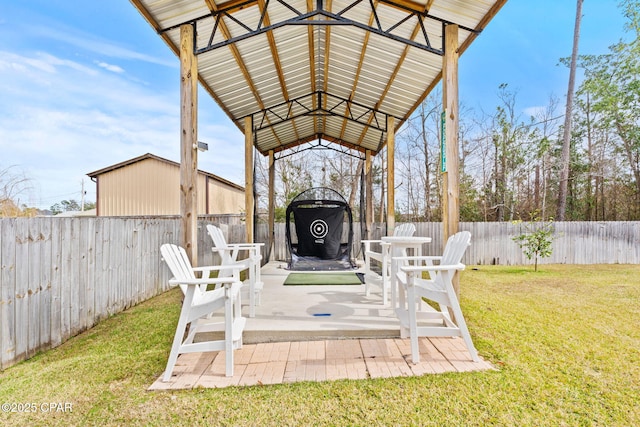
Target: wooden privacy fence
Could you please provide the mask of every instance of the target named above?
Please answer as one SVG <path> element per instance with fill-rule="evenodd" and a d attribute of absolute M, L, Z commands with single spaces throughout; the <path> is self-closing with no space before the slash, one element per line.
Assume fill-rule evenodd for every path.
<path fill-rule="evenodd" d="M 557 222 L 553 224 L 554 232 L 551 257 L 542 259 L 538 262 L 545 264 L 605 264 L 609 263 L 632 264 L 640 264 L 640 222 Z M 523 223 L 517 224 L 506 222 L 477 223 L 461 222 L 459 230 L 469 230 L 472 235 L 472 242 L 463 259 L 464 264 L 475 265 L 514 265 L 531 264 L 513 238 L 527 231 Z M 432 237 L 432 243 L 425 245 L 423 251 L 427 255 L 440 255 L 444 247 L 442 223 L 437 222 L 416 223 L 416 235 Z M 271 259 L 286 260 L 287 252 L 284 224 L 276 224 L 274 255 Z M 354 224 L 354 245 L 353 254 L 359 254 L 360 224 Z M 372 239 L 379 239 L 383 234 L 384 224 L 374 224 L 372 228 Z M 257 234 L 261 237 L 266 235 L 266 225 L 264 229 Z"/>
<path fill-rule="evenodd" d="M 39 351 L 57 346 L 71 337 L 92 327 L 99 321 L 167 290 L 169 271 L 161 260 L 159 249 L 162 243 L 179 243 L 179 219 L 175 217 L 97 217 L 63 218 L 48 217 L 44 218 L 0 218 L 0 370 L 30 357 Z M 608 263 L 640 263 L 640 222 L 577 222 L 573 223 L 556 223 L 552 257 L 540 261 L 543 263 L 566 263 L 585 264 Z M 461 223 L 459 228 L 472 232 L 472 244 L 464 258 L 465 264 L 530 264 L 512 238 L 523 232 L 522 226 L 509 223 Z M 198 265 L 215 263 L 205 225 L 209 223 L 221 224 L 229 242 L 244 242 L 245 228 L 239 216 L 213 217 L 200 217 L 198 243 L 199 250 Z M 441 254 L 442 246 L 442 223 L 418 223 L 416 235 L 433 237 L 433 242 L 425 246 L 425 254 Z M 274 248 L 271 259 L 286 260 L 287 256 L 284 224 L 276 224 Z M 359 224 L 354 224 L 354 256 L 359 254 Z M 266 224 L 258 224 L 257 235 L 263 242 L 266 238 Z M 372 231 L 374 237 L 381 237 L 383 227 L 375 225 Z"/>
<path fill-rule="evenodd" d="M 160 218 L 144 217 L 91 217 L 69 218 L 44 217 L 40 218 L 0 218 L 0 370 L 31 357 L 38 351 L 54 347 L 94 325 L 101 320 L 150 298 L 168 289 L 168 270 L 160 258 L 160 245 L 164 243 L 179 243 L 179 219 L 175 217 Z M 200 227 L 201 261 L 214 262 L 204 227 Z M 221 217 L 207 217 L 206 222 L 240 224 L 240 217 Z"/>

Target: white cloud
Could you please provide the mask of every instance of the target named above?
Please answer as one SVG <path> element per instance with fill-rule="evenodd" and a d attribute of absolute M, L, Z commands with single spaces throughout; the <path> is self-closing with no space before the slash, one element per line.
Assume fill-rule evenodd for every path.
<path fill-rule="evenodd" d="M 41 16 L 35 11 L 16 6 L 12 11 L 13 17 L 28 13 L 29 18 L 0 22 L 0 49 L 0 167 L 18 164 L 33 181 L 34 192 L 20 201 L 43 208 L 65 199 L 80 197 L 80 183 L 84 179 L 88 200 L 95 200 L 95 185 L 88 180 L 87 173 L 149 152 L 176 161 L 180 158 L 180 135 L 179 62 L 162 41 L 151 31 L 147 34 L 125 31 L 109 36 L 111 27 L 94 26 L 95 33 L 68 25 L 73 19 L 66 14 L 60 17 Z M 244 137 L 206 94 L 202 98 L 199 110 L 201 139 L 210 143 L 210 151 L 200 155 L 200 168 L 240 183 L 243 178 Z"/>
<path fill-rule="evenodd" d="M 112 72 L 119 73 L 124 73 L 124 69 L 116 65 L 109 64 L 105 62 L 99 61 L 95 61 L 96 64 L 100 67 Z"/>
<path fill-rule="evenodd" d="M 34 182 L 35 191 L 28 203 L 43 208 L 67 198 L 79 198 L 81 180 L 85 181 L 87 200 L 95 200 L 95 186 L 85 174 L 148 152 L 179 162 L 179 116 L 180 112 L 178 83 L 166 82 L 162 86 L 142 84 L 99 64 L 93 67 L 49 54 L 22 55 L 0 51 L 0 91 L 3 99 L 0 107 L 0 167 L 6 164 L 19 164 Z M 242 134 L 226 117 L 221 115 L 212 101 L 203 98 L 200 117 L 199 139 L 209 143 L 209 152 L 199 155 L 200 168 L 241 184 L 243 180 L 244 139 Z"/>
<path fill-rule="evenodd" d="M 168 57 L 157 57 L 149 55 L 130 49 L 88 33 L 82 32 L 75 29 L 67 27 L 36 26 L 27 28 L 32 37 L 40 37 L 51 40 L 56 40 L 82 49 L 86 51 L 113 58 L 140 61 L 175 68 L 179 65 L 177 61 L 169 60 Z"/>

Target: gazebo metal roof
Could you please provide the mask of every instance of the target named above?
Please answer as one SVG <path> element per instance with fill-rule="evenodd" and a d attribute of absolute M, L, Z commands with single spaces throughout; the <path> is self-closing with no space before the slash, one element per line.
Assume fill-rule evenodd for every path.
<path fill-rule="evenodd" d="M 361 151 L 380 152 L 386 141 L 387 117 L 394 116 L 397 129 L 411 115 L 442 77 L 443 34 L 446 24 L 459 25 L 459 54 L 464 51 L 507 0 L 152 0 L 131 0 L 134 4 L 175 53 L 179 55 L 181 25 L 189 23 L 195 27 L 195 48 L 200 82 L 235 124 L 243 131 L 245 117 L 252 117 L 256 147 L 261 153 L 276 152 L 308 142 L 321 144 L 326 141 Z"/>

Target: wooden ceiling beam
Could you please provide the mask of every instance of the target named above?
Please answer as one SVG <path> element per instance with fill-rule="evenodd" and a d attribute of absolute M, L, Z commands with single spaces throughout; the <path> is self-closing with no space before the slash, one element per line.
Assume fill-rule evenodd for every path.
<path fill-rule="evenodd" d="M 229 44 L 229 48 L 245 79 L 260 109 L 264 111 L 265 107 L 264 104 L 255 86 L 248 70 L 244 62 L 240 53 L 235 44 Z M 227 40 L 231 38 L 230 32 L 224 20 L 220 20 L 219 27 L 223 35 Z M 213 0 L 205 0 L 209 8 L 213 12 L 217 12 L 219 9 Z M 272 133 L 274 137 L 279 144 L 282 144 L 272 127 L 271 129 Z M 244 126 L 242 126 L 242 130 L 244 131 Z"/>
<path fill-rule="evenodd" d="M 325 45 L 324 57 L 323 84 L 323 92 L 328 94 L 328 86 L 329 64 L 331 41 L 331 26 L 326 26 Z M 322 118 L 322 126 L 320 132 L 325 134 L 326 128 L 326 118 Z M 327 12 L 332 10 L 332 0 L 327 0 L 326 8 Z M 322 108 L 326 110 L 326 96 L 323 102 Z"/>
<path fill-rule="evenodd" d="M 229 11 L 235 11 L 240 10 L 257 5 L 259 3 L 258 0 L 252 0 L 254 1 L 246 0 L 227 0 L 229 1 L 222 2 L 216 5 L 216 11 L 224 10 Z M 213 1 L 210 2 L 213 3 Z"/>
<path fill-rule="evenodd" d="M 352 101 L 355 95 L 359 79 L 362 69 L 371 32 L 366 32 L 358 64 L 357 69 L 352 88 L 351 93 L 349 97 L 349 101 Z M 348 121 L 346 118 L 344 118 L 340 133 L 340 138 L 343 139 Z M 374 11 L 371 12 L 369 20 L 368 25 L 372 27 L 375 17 Z M 348 103 L 343 116 L 347 117 L 349 113 L 349 106 Z M 378 0 L 376 0 L 373 5 L 374 9 L 378 4 Z"/>
<path fill-rule="evenodd" d="M 288 91 L 282 68 L 278 51 L 273 31 L 269 31 L 266 33 L 276 72 L 285 102 L 289 101 Z M 269 16 L 267 12 L 264 13 L 264 23 L 266 27 L 271 25 Z M 299 138 L 299 134 L 294 120 L 292 120 L 292 125 L 296 138 Z M 257 0 L 262 13 L 266 6 L 264 0 Z"/>
<path fill-rule="evenodd" d="M 388 81 L 386 86 L 381 95 L 377 103 L 376 102 L 375 110 L 378 110 L 384 99 L 388 93 L 398 74 L 402 65 L 404 62 L 409 51 L 410 46 L 406 45 L 404 48 L 402 53 Z M 362 144 L 368 130 L 368 127 L 365 127 L 358 141 L 358 144 Z M 420 26 L 416 25 L 411 35 L 412 40 L 416 37 L 420 30 Z M 384 139 L 376 151 L 379 152 L 383 148 L 385 141 L 384 143 Z M 397 125 L 398 127 L 411 115 L 408 115 L 400 121 L 401 123 Z M 370 124 L 373 119 L 373 114 L 371 114 L 369 118 L 368 123 Z M 387 129 L 387 134 L 389 131 L 389 129 Z M 395 131 L 394 129 L 390 131 Z"/>
<path fill-rule="evenodd" d="M 315 49 L 314 26 L 308 26 L 307 29 L 308 38 L 309 54 L 310 80 L 310 85 L 311 93 L 317 93 L 316 80 L 316 70 Z M 314 0 L 307 0 L 307 11 L 310 12 L 314 9 Z M 318 121 L 317 117 L 313 117 L 313 125 L 314 131 L 318 132 Z M 318 107 L 317 102 L 315 96 L 312 100 L 313 109 L 316 110 Z"/>
<path fill-rule="evenodd" d="M 383 0 L 384 3 L 390 6 L 399 6 L 400 9 L 405 10 L 409 10 L 421 13 L 427 12 L 431 6 L 434 0 L 430 0 L 425 4 L 418 3 L 410 0 L 389 0 L 390 4 Z"/>

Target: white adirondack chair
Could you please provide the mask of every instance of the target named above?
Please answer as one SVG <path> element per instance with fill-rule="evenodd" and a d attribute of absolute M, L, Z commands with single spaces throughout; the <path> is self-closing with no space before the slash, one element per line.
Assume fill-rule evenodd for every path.
<path fill-rule="evenodd" d="M 229 276 L 214 278 L 209 277 L 211 271 L 219 270 L 222 266 L 213 266 L 196 268 L 192 267 L 185 250 L 181 247 L 171 244 L 163 244 L 161 248 L 161 253 L 164 260 L 169 267 L 174 277 L 168 282 L 173 286 L 179 285 L 184 294 L 182 307 L 169 357 L 163 379 L 166 382 L 170 380 L 179 354 L 185 353 L 219 351 L 225 351 L 226 376 L 233 376 L 233 350 L 242 347 L 242 335 L 246 319 L 240 314 L 240 291 L 242 284 L 239 279 L 239 269 L 231 269 L 233 276 Z M 212 340 L 193 343 L 196 333 L 219 331 L 224 330 L 224 338 L 219 340 Z M 223 310 L 223 321 L 212 318 L 212 313 Z M 214 290 L 209 289 L 210 285 L 216 285 Z M 196 278 L 196 272 L 200 274 L 200 278 Z M 229 264 L 223 267 L 229 269 Z"/>
<path fill-rule="evenodd" d="M 366 296 L 369 296 L 371 291 L 371 285 L 381 286 L 383 295 L 382 298 L 383 305 L 387 304 L 390 285 L 390 262 L 391 258 L 390 249 L 390 245 L 379 240 L 362 240 L 365 246 L 364 251 L 365 265 L 364 263 L 365 291 Z M 394 229 L 393 235 L 406 237 L 411 236 L 415 233 L 416 229 L 415 225 L 411 223 L 397 225 Z M 381 264 L 381 274 L 379 274 L 372 269 L 372 261 L 374 260 Z M 372 245 L 376 243 L 381 245 L 381 252 L 377 252 L 372 249 Z"/>
<path fill-rule="evenodd" d="M 250 243 L 228 244 L 221 229 L 215 225 L 209 224 L 207 227 L 207 231 L 213 241 L 213 251 L 218 253 L 221 259 L 221 265 L 242 265 L 247 272 L 247 278 L 243 284 L 243 293 L 245 293 L 249 308 L 249 317 L 255 317 L 255 309 L 256 305 L 260 305 L 260 299 L 263 287 L 260 270 L 262 257 L 261 252 L 262 243 Z M 239 253 L 243 251 L 249 252 L 247 258 L 242 259 L 238 259 Z M 223 268 L 220 272 L 221 275 L 229 275 L 229 270 Z"/>
<path fill-rule="evenodd" d="M 449 237 L 442 256 L 400 257 L 394 259 L 401 263 L 397 277 L 406 295 L 406 306 L 401 295 L 401 305 L 396 311 L 401 324 L 401 336 L 410 336 L 413 363 L 419 363 L 420 359 L 418 337 L 423 336 L 439 337 L 446 336 L 458 336 L 462 337 L 473 361 L 479 361 L 478 355 L 471 338 L 452 283 L 453 278 L 456 272 L 465 268 L 461 261 L 465 251 L 470 244 L 471 234 L 466 230 Z M 439 304 L 440 311 L 426 310 L 419 310 L 424 298 Z M 428 272 L 431 278 L 427 279 L 423 278 L 423 272 Z M 451 318 L 450 309 L 455 321 Z M 419 323 L 425 320 L 429 323 Z"/>

